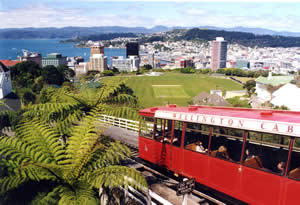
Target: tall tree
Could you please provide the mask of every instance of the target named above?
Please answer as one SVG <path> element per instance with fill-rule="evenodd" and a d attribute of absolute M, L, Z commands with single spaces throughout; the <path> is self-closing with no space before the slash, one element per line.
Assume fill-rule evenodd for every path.
<path fill-rule="evenodd" d="M 59 71 L 56 67 L 52 65 L 48 65 L 48 66 L 43 67 L 42 72 L 43 79 L 47 82 L 45 83 L 52 84 L 60 85 L 65 81 L 63 73 Z"/>
<path fill-rule="evenodd" d="M 14 87 L 18 88 L 27 87 L 31 87 L 34 83 L 35 78 L 41 76 L 41 69 L 38 64 L 35 63 L 30 61 L 25 61 L 14 65 L 11 69 L 11 74 L 12 80 Z"/>

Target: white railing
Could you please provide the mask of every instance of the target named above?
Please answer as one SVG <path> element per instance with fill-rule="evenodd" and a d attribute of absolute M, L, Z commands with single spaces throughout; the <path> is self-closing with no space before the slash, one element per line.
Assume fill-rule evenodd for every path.
<path fill-rule="evenodd" d="M 137 121 L 127 119 L 123 118 L 113 117 L 115 116 L 104 115 L 100 115 L 100 119 L 99 117 L 98 120 L 106 124 L 118 127 L 123 128 L 134 131 L 138 132 L 139 128 L 139 122 Z"/>

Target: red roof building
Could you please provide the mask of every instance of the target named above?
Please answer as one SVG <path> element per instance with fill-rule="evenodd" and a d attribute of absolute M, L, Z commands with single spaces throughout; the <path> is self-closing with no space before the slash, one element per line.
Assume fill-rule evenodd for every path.
<path fill-rule="evenodd" d="M 5 60 L 0 60 L 1 64 L 2 63 L 7 67 L 11 67 L 23 61 L 19 61 Z"/>

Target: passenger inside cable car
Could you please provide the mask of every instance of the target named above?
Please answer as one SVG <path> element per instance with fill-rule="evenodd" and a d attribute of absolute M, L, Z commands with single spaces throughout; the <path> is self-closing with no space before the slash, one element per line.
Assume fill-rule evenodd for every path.
<path fill-rule="evenodd" d="M 238 162 L 240 161 L 243 144 L 243 131 L 241 130 L 235 129 L 216 126 L 213 126 L 212 137 L 211 141 L 210 154 L 211 156 L 220 158 L 233 162 Z M 227 149 L 226 150 L 226 154 L 222 153 L 220 152 L 223 152 L 219 150 L 224 150 L 223 148 Z M 218 151 L 219 153 L 217 157 L 217 155 Z M 224 157 L 221 156 L 223 155 Z"/>
<path fill-rule="evenodd" d="M 291 161 L 289 166 L 289 170 L 287 174 L 289 178 L 296 179 L 296 180 L 300 180 L 300 138 L 295 138 L 293 146 L 293 148 L 291 156 Z"/>
<path fill-rule="evenodd" d="M 227 152 L 227 148 L 226 147 L 222 145 L 223 146 L 220 146 L 216 153 L 216 157 L 219 158 L 224 159 L 231 160 Z"/>
<path fill-rule="evenodd" d="M 185 131 L 185 140 L 184 145 L 185 149 L 189 150 L 194 151 L 205 154 L 207 152 L 209 141 L 209 126 L 201 124 L 191 123 L 187 123 L 187 125 Z"/>

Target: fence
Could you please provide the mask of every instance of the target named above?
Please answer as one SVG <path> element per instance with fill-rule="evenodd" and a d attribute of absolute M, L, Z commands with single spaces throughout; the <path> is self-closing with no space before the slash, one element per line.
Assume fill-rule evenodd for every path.
<path fill-rule="evenodd" d="M 138 132 L 139 128 L 139 123 L 138 121 L 128 120 L 130 119 L 120 118 L 116 117 L 107 115 L 101 115 L 99 119 L 98 117 L 98 120 L 106 124 L 111 125 L 118 127 L 123 128 L 134 131 Z"/>

